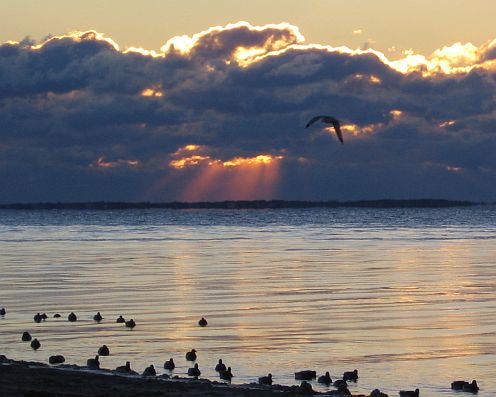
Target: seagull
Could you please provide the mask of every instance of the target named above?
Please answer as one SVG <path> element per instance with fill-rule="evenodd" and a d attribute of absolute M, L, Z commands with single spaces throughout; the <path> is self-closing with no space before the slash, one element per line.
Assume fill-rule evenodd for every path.
<path fill-rule="evenodd" d="M 340 121 L 335 118 L 331 116 L 323 115 L 313 117 L 306 125 L 305 128 L 307 128 L 316 122 L 320 120 L 324 123 L 331 124 L 332 124 L 335 130 L 337 136 L 339 140 L 343 145 L 344 143 L 343 138 L 340 126 Z"/>

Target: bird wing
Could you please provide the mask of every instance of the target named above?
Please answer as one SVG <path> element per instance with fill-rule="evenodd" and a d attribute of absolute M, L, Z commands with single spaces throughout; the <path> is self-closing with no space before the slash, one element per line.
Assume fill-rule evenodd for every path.
<path fill-rule="evenodd" d="M 341 130 L 339 121 L 336 119 L 335 118 L 332 122 L 332 124 L 335 130 L 337 136 L 339 140 L 343 145 L 344 143 L 343 138 Z"/>
<path fill-rule="evenodd" d="M 314 117 L 306 124 L 305 128 L 307 128 L 320 119 L 324 118 L 325 117 L 327 116 L 323 116 L 319 115 Z"/>

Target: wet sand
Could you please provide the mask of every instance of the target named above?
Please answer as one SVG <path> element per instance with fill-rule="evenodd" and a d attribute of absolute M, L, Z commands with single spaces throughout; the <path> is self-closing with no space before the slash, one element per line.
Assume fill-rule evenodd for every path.
<path fill-rule="evenodd" d="M 5 397 L 150 397 L 180 397 L 206 396 L 215 397 L 280 397 L 310 395 L 315 394 L 340 396 L 336 390 L 326 393 L 313 393 L 296 386 L 262 386 L 254 384 L 246 385 L 229 385 L 222 383 L 208 380 L 149 378 L 119 375 L 109 370 L 90 371 L 82 367 L 71 365 L 49 366 L 44 363 L 16 361 L 0 356 L 0 396 Z"/>

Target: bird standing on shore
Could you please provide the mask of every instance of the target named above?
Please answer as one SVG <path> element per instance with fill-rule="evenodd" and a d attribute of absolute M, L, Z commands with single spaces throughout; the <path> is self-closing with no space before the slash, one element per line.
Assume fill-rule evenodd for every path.
<path fill-rule="evenodd" d="M 87 367 L 90 369 L 99 369 L 100 367 L 99 357 L 97 354 L 93 360 L 93 358 L 87 359 Z"/>
<path fill-rule="evenodd" d="M 324 123 L 331 124 L 333 125 L 334 129 L 339 140 L 343 145 L 344 143 L 339 120 L 331 116 L 323 115 L 313 117 L 306 125 L 305 128 L 309 127 L 316 122 L 320 120 Z"/>

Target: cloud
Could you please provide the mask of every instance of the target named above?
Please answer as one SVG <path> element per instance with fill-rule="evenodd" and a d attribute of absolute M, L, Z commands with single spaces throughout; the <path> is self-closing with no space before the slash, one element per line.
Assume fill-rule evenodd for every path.
<path fill-rule="evenodd" d="M 121 49 L 112 39 L 92 30 L 51 37 L 38 45 L 29 40 L 0 44 L 0 180 L 3 188 L 2 201 L 77 200 L 181 200 L 265 198 L 307 199 L 334 199 L 436 197 L 494 201 L 496 194 L 496 101 L 496 39 L 478 46 L 468 43 L 456 43 L 442 47 L 428 56 L 407 52 L 402 59 L 392 61 L 379 51 L 307 43 L 297 27 L 285 23 L 255 26 L 242 22 L 214 27 L 194 35 L 169 38 L 159 51 L 136 48 Z M 318 123 L 305 130 L 307 120 L 317 114 L 332 114 L 342 121 L 345 145 L 339 145 L 332 129 Z"/>

